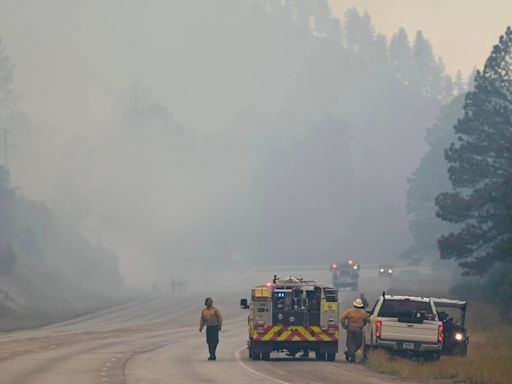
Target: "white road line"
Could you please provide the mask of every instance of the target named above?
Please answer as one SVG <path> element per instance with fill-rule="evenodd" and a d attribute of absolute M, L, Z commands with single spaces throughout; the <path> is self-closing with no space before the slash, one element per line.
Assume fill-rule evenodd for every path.
<path fill-rule="evenodd" d="M 260 372 L 253 369 L 243 362 L 240 356 L 240 352 L 247 349 L 247 347 L 242 347 L 235 352 L 235 358 L 238 364 L 245 369 L 259 376 L 280 384 L 291 384 L 291 383 L 272 377 Z"/>

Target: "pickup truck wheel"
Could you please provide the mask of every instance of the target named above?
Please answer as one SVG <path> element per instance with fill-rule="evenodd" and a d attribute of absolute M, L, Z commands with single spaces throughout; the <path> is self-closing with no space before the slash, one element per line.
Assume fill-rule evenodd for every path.
<path fill-rule="evenodd" d="M 424 356 L 424 360 L 427 361 L 432 362 L 436 362 L 440 360 L 441 356 L 441 352 L 429 352 L 431 353 L 426 353 Z"/>
<path fill-rule="evenodd" d="M 327 353 L 327 361 L 334 362 L 336 357 L 336 354 L 334 353 Z"/>

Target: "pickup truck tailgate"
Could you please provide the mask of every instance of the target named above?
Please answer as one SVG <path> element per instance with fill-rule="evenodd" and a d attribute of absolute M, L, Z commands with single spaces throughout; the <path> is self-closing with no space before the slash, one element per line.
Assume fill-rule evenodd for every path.
<path fill-rule="evenodd" d="M 423 324 L 397 322 L 399 321 L 395 319 L 383 320 L 382 323 L 382 327 L 381 340 L 395 340 L 412 341 L 424 343 L 438 343 L 438 323 L 425 321 Z"/>

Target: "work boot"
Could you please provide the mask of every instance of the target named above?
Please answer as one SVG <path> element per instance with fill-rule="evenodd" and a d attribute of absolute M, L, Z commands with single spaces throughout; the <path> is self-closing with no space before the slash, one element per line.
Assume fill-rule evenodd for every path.
<path fill-rule="evenodd" d="M 216 360 L 216 354 L 217 344 L 213 344 L 212 347 L 212 353 L 211 351 L 212 360 Z"/>
<path fill-rule="evenodd" d="M 347 362 L 350 362 L 350 356 L 346 350 L 344 353 L 345 354 L 345 358 Z"/>

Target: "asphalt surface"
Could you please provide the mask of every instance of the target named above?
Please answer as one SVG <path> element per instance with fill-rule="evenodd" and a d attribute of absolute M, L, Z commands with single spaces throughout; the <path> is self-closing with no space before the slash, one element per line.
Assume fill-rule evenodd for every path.
<path fill-rule="evenodd" d="M 252 361 L 248 359 L 246 346 L 247 334 L 247 312 L 240 309 L 238 303 L 242 292 L 247 292 L 254 279 L 261 283 L 266 276 L 241 276 L 233 277 L 227 274 L 217 289 L 208 291 L 200 289 L 194 292 L 177 295 L 162 295 L 142 298 L 117 307 L 70 321 L 34 330 L 0 334 L 0 384 L 66 384 L 118 383 L 129 384 L 177 383 L 349 383 L 395 383 L 399 380 L 372 372 L 360 364 L 349 364 L 341 359 L 344 348 L 341 344 L 337 362 L 321 362 L 314 359 L 292 359 L 283 355 L 273 354 L 271 361 Z M 215 304 L 224 312 L 225 320 L 218 352 L 218 361 L 212 362 L 207 360 L 208 355 L 204 333 L 198 333 L 199 316 L 206 294 L 214 296 Z M 362 285 L 377 291 L 387 282 L 363 274 Z M 359 292 L 342 292 L 342 307 L 347 307 Z"/>

